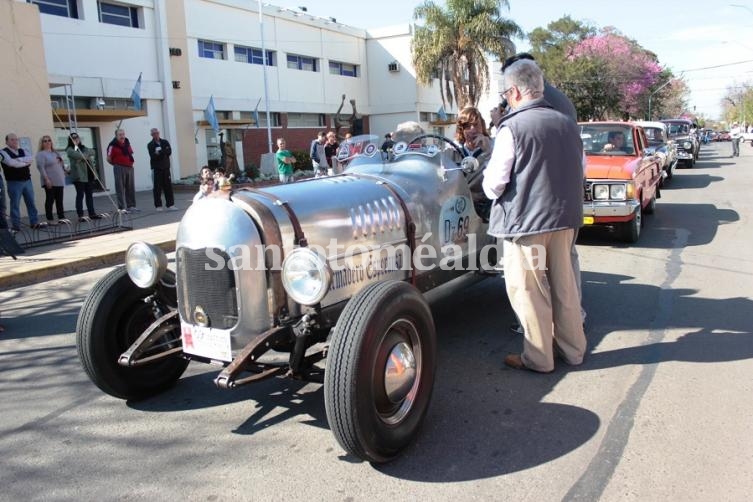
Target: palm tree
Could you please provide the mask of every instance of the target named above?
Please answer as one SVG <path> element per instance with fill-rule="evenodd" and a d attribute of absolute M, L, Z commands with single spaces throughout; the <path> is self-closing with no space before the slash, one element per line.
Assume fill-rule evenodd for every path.
<path fill-rule="evenodd" d="M 515 47 L 511 40 L 513 36 L 522 37 L 523 33 L 520 27 L 511 20 L 500 17 L 501 6 L 509 8 L 508 0 L 447 0 L 445 9 L 429 0 L 414 9 L 414 19 L 424 23 L 416 27 L 411 47 L 413 65 L 416 69 L 418 83 L 428 86 L 438 70 L 441 79 L 440 90 L 443 103 L 456 104 L 460 107 L 477 105 L 482 93 L 489 86 L 489 68 L 487 64 L 487 55 L 492 54 L 501 60 L 514 53 Z"/>

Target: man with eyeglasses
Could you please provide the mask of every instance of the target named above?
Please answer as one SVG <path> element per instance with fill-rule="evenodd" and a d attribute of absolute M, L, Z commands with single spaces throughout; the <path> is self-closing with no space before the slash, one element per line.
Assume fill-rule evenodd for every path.
<path fill-rule="evenodd" d="M 553 86 L 544 78 L 544 84 L 543 97 L 554 109 L 567 116 L 577 123 L 577 112 L 575 107 L 571 100 L 561 91 Z M 577 239 L 577 230 L 576 235 L 571 251 L 571 259 L 576 276 L 576 281 L 578 286 L 579 296 L 581 303 L 581 313 L 584 325 L 586 320 L 586 312 L 582 305 L 582 287 L 579 261 L 579 257 L 575 243 Z M 491 124 L 495 126 L 498 131 L 501 126 L 502 120 L 508 110 L 507 95 L 510 91 L 509 87 L 503 92 L 502 99 L 502 104 L 491 112 L 492 120 Z M 503 72 L 511 65 L 520 60 L 526 60 L 535 61 L 534 57 L 528 53 L 519 53 L 506 59 L 501 70 Z M 523 334 L 523 327 L 517 322 L 510 327 L 511 331 L 517 334 Z"/>
<path fill-rule="evenodd" d="M 33 158 L 30 152 L 25 152 L 19 145 L 19 139 L 15 133 L 10 133 L 5 136 L 6 147 L 0 150 L 0 161 L 5 177 L 10 203 L 10 212 L 12 231 L 20 231 L 21 226 L 20 209 L 20 202 L 23 197 L 29 218 L 29 222 L 32 228 L 36 229 L 46 225 L 39 222 L 38 213 L 35 203 L 30 168 Z M 4 220 L 4 213 L 1 218 Z M 4 199 L 2 203 L 4 208 Z"/>
<path fill-rule="evenodd" d="M 524 347 L 521 354 L 509 354 L 503 362 L 510 367 L 547 373 L 553 371 L 555 346 L 562 359 L 570 365 L 581 364 L 587 344 L 582 323 L 578 290 L 570 255 L 577 229 L 583 224 L 582 188 L 583 166 L 583 148 L 577 123 L 555 109 L 545 100 L 543 74 L 535 62 L 523 59 L 512 63 L 504 72 L 507 98 L 512 110 L 505 118 L 496 139 L 491 158 L 485 171 L 482 187 L 488 198 L 493 201 L 488 233 L 503 241 L 505 281 L 509 300 L 525 331 Z"/>

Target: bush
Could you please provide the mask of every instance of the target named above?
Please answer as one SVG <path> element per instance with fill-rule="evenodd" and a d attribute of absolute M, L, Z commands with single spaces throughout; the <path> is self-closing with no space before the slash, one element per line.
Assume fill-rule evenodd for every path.
<path fill-rule="evenodd" d="M 252 179 L 252 180 L 256 179 L 260 177 L 260 171 L 257 165 L 251 162 L 246 164 L 244 168 L 246 177 Z"/>
<path fill-rule="evenodd" d="M 309 152 L 303 151 L 292 151 L 293 156 L 297 159 L 294 167 L 294 171 L 299 170 L 305 171 L 313 169 L 313 165 L 310 157 Z"/>

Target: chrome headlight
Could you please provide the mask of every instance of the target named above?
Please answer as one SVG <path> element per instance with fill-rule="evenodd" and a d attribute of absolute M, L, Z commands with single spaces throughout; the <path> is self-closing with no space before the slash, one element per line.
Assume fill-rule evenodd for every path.
<path fill-rule="evenodd" d="M 692 149 L 693 144 L 692 143 L 691 141 L 685 141 L 683 144 L 683 148 L 687 150 Z"/>
<path fill-rule="evenodd" d="M 154 245 L 143 242 L 135 242 L 129 246 L 126 255 L 126 269 L 131 280 L 140 288 L 149 288 L 155 285 L 163 275 L 167 268 L 167 257 L 162 249 Z"/>
<path fill-rule="evenodd" d="M 625 200 L 626 196 L 626 184 L 612 184 L 610 187 L 610 198 L 618 200 Z"/>
<path fill-rule="evenodd" d="M 282 279 L 285 290 L 295 302 L 309 306 L 317 304 L 323 299 L 330 287 L 332 274 L 329 266 L 319 255 L 309 248 L 297 248 L 288 255 L 283 262 L 282 269 Z"/>
<path fill-rule="evenodd" d="M 593 200 L 607 200 L 609 197 L 609 185 L 603 184 L 594 184 L 593 187 Z"/>

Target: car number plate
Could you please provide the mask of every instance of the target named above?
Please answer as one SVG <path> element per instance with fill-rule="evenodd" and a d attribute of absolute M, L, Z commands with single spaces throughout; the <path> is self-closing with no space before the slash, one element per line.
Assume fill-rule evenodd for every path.
<path fill-rule="evenodd" d="M 584 224 L 586 225 L 590 225 L 594 224 L 594 217 L 592 216 L 584 216 L 583 221 Z"/>
<path fill-rule="evenodd" d="M 232 361 L 232 355 L 230 334 L 229 330 L 223 330 L 199 326 L 181 322 L 181 335 L 183 347 L 183 352 L 222 361 Z"/>

